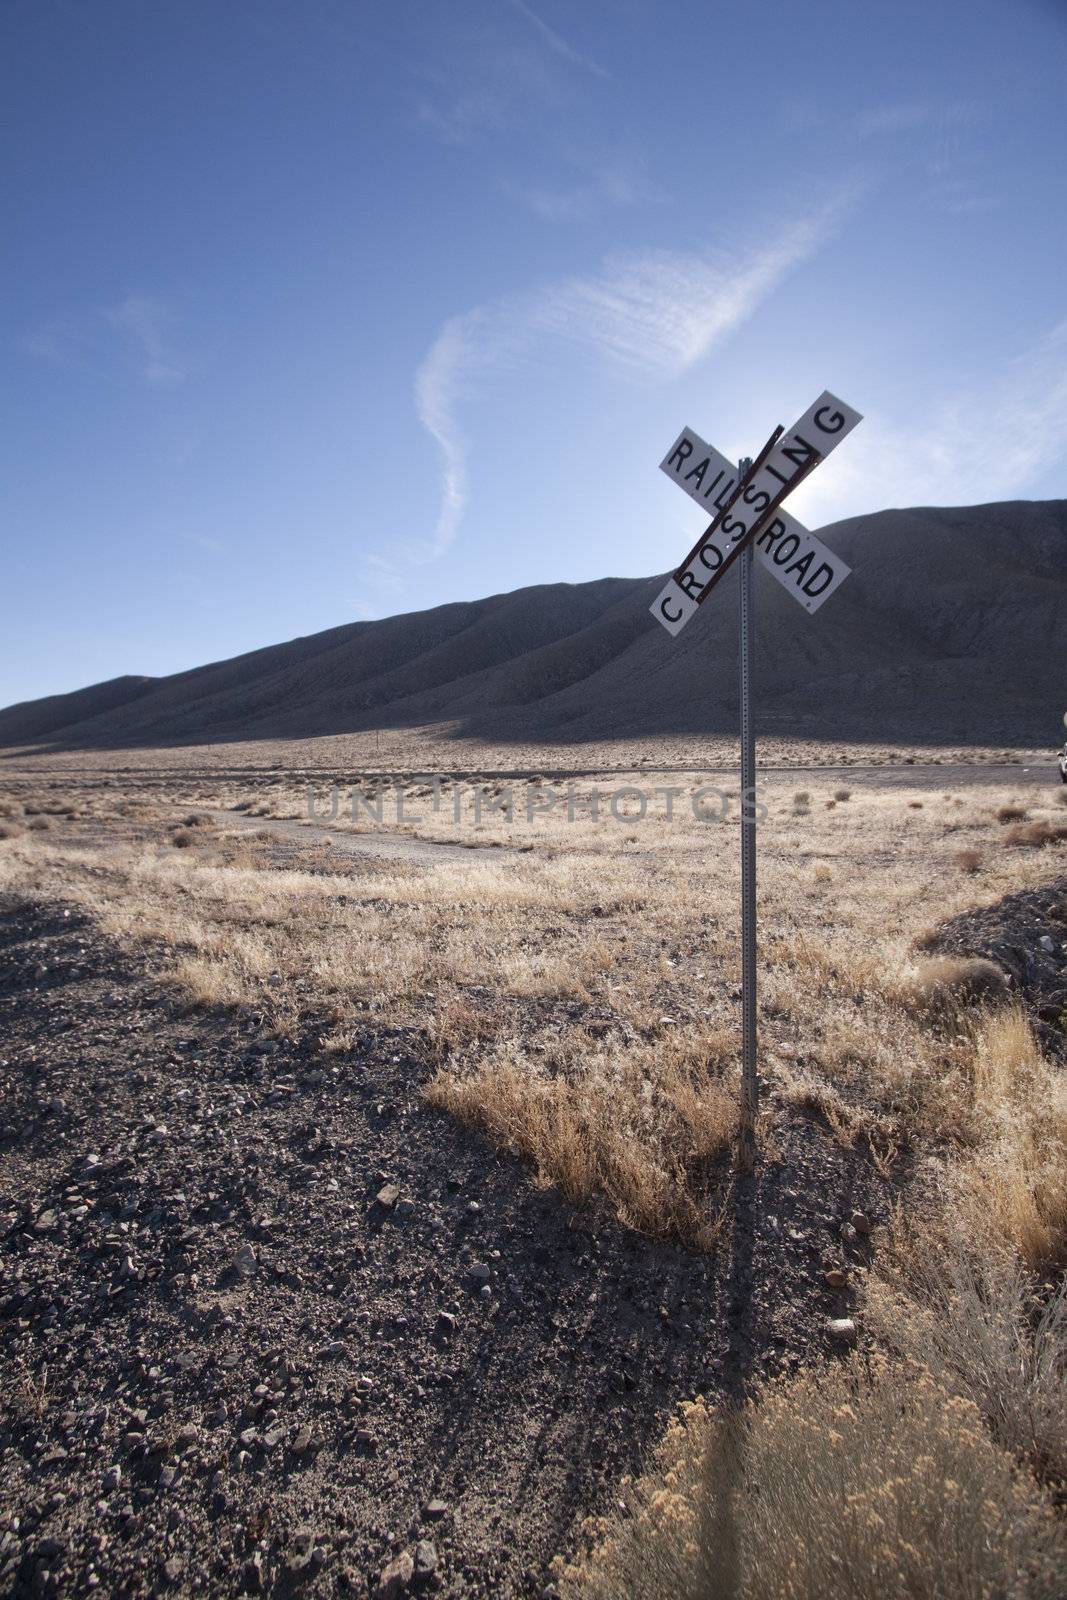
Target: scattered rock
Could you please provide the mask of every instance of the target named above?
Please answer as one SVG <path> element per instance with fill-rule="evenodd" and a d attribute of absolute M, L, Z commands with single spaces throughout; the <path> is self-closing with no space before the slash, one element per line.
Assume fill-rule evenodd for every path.
<path fill-rule="evenodd" d="M 854 1211 L 851 1216 L 850 1221 L 857 1234 L 870 1234 L 872 1225 L 869 1218 L 866 1213 L 859 1211 Z"/>
<path fill-rule="evenodd" d="M 855 1339 L 857 1330 L 855 1321 L 850 1318 L 836 1318 L 828 1320 L 827 1329 L 833 1339 L 843 1342 L 851 1342 Z"/>
<path fill-rule="evenodd" d="M 479 1261 L 473 1261 L 468 1268 L 468 1273 L 472 1280 L 479 1284 L 487 1284 L 491 1277 L 491 1270 L 487 1263 Z"/>
<path fill-rule="evenodd" d="M 309 1425 L 305 1424 L 298 1428 L 291 1441 L 290 1448 L 295 1455 L 303 1455 L 310 1447 L 312 1440 L 312 1430 Z"/>
<path fill-rule="evenodd" d="M 375 1197 L 376 1203 L 385 1210 L 392 1210 L 396 1205 L 400 1197 L 400 1191 L 398 1186 L 388 1182 L 380 1188 Z"/>
<path fill-rule="evenodd" d="M 238 1251 L 233 1263 L 234 1270 L 239 1276 L 250 1277 L 258 1271 L 258 1261 L 254 1250 L 247 1242 Z"/>
<path fill-rule="evenodd" d="M 436 1548 L 432 1540 L 419 1540 L 415 1547 L 414 1564 L 414 1575 L 417 1580 L 425 1580 L 434 1574 L 438 1565 L 438 1556 Z"/>
<path fill-rule="evenodd" d="M 438 1520 L 444 1517 L 448 1512 L 449 1508 L 447 1502 L 439 1498 L 434 1498 L 429 1501 L 425 1508 L 425 1515 L 432 1520 Z"/>
<path fill-rule="evenodd" d="M 837 1268 L 825 1271 L 823 1275 L 825 1283 L 833 1289 L 843 1289 L 848 1284 L 848 1273 L 844 1270 Z"/>
<path fill-rule="evenodd" d="M 375 1600 L 392 1600 L 411 1584 L 416 1564 L 410 1552 L 404 1551 L 387 1564 L 383 1569 L 374 1592 Z"/>

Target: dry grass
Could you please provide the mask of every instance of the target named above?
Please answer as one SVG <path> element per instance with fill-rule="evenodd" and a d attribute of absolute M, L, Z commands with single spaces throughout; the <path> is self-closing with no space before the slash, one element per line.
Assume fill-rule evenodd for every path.
<path fill-rule="evenodd" d="M 521 787 L 510 819 L 456 795 L 447 786 L 395 783 L 386 794 L 384 830 L 395 836 L 498 845 L 427 865 L 352 857 L 345 838 L 379 831 L 367 817 L 305 832 L 210 826 L 210 812 L 304 814 L 303 789 L 283 780 L 252 792 L 241 784 L 192 785 L 168 799 L 150 787 L 69 791 L 43 803 L 83 810 L 83 821 L 5 842 L 0 877 L 11 888 L 83 902 L 116 938 L 146 945 L 158 970 L 191 1005 L 247 1005 L 287 1030 L 310 1008 L 330 1013 L 329 1048 L 347 1049 L 363 1016 L 384 1010 L 424 1038 L 431 1063 L 455 1081 L 464 1115 L 495 1139 L 524 1148 L 542 1177 L 582 1165 L 561 1155 L 538 1161 L 533 1133 L 518 1142 L 477 1099 L 525 1072 L 532 1123 L 589 1096 L 588 1126 L 601 1116 L 607 1047 L 586 1034 L 590 1018 L 628 1056 L 660 1039 L 697 1040 L 736 1029 L 736 823 L 695 820 L 690 802 L 707 778 L 645 773 L 611 780 L 674 788 L 673 821 L 664 798 L 650 799 L 647 819 L 619 824 L 603 802 L 595 819 L 591 783 L 577 785 L 571 821 L 564 806 L 527 822 Z M 784 1104 L 819 1112 L 843 1144 L 864 1144 L 885 1169 L 896 1151 L 927 1141 L 953 1155 L 980 1147 L 987 1124 L 974 1100 L 973 1008 L 1003 994 L 1000 973 L 930 963 L 913 972 L 916 930 L 1020 887 L 1047 881 L 1055 865 L 1046 852 L 990 851 L 979 880 L 958 870 L 953 856 L 988 844 L 995 805 L 1012 797 L 981 786 L 913 812 L 908 789 L 851 788 L 847 814 L 824 805 L 837 792 L 831 783 L 796 792 L 810 813 L 794 819 L 788 779 L 767 795 L 771 815 L 760 831 L 761 1033 L 770 1063 L 779 1044 L 794 1046 L 791 1068 L 774 1074 Z M 641 1201 L 620 1153 L 594 1164 L 592 1183 L 569 1179 L 573 1192 L 610 1184 L 613 1207 L 652 1229 L 669 1212 L 661 1200 Z M 675 1114 L 653 1086 L 648 1190 L 657 1193 Z M 401 797 L 418 822 L 391 828 L 389 814 Z M 5 803 L 20 811 L 42 799 L 12 792 Z M 676 1234 L 697 1227 L 690 1211 L 666 1227 Z"/>
<path fill-rule="evenodd" d="M 1064 1530 L 1036 1484 L 986 1432 L 978 1408 L 960 1396 L 948 1394 L 918 1365 L 853 1362 L 771 1387 L 737 1418 L 716 1413 L 699 1401 L 670 1427 L 649 1475 L 626 1491 L 625 1514 L 612 1525 L 588 1530 L 601 1538 L 589 1558 L 564 1573 L 565 1592 L 576 1600 L 875 1600 L 907 1595 L 912 1600 L 975 1600 L 1011 1595 L 1016 1600 L 1052 1600 L 1061 1595 L 1067 1552 Z"/>
<path fill-rule="evenodd" d="M 982 864 L 982 852 L 972 847 L 956 851 L 953 858 L 961 872 L 974 875 L 980 871 Z"/>
<path fill-rule="evenodd" d="M 1027 808 L 1016 803 L 1010 803 L 1001 806 L 995 811 L 996 820 L 1002 824 L 1021 822 L 1027 818 Z"/>
<path fill-rule="evenodd" d="M 971 1238 L 1005 1242 L 1034 1270 L 1050 1270 L 1067 1262 L 1067 1079 L 1042 1056 L 1025 1014 L 1013 1007 L 987 1020 L 979 1030 L 974 1061 L 974 1101 L 980 1136 L 976 1150 L 955 1171 L 956 1202 L 963 1209 Z"/>
<path fill-rule="evenodd" d="M 656 1044 L 625 1047 L 598 1041 L 569 1042 L 538 1058 L 521 1055 L 514 1045 L 496 1051 L 471 1069 L 440 1068 L 425 1089 L 429 1101 L 533 1162 L 538 1185 L 556 1187 L 571 1202 L 587 1202 L 598 1194 L 606 1197 L 621 1222 L 640 1231 L 707 1248 L 719 1231 L 713 1208 L 718 1172 L 737 1129 L 737 1090 L 725 1077 L 734 1043 L 717 1036 L 689 1039 L 672 1033 Z M 464 1014 L 461 1026 L 464 1045 L 471 1041 L 472 1021 Z"/>

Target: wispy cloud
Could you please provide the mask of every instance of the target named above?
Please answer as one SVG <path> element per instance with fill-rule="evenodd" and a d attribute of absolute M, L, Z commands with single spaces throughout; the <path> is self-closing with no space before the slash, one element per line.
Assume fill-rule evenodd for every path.
<path fill-rule="evenodd" d="M 587 181 L 567 186 L 535 184 L 519 184 L 505 179 L 500 186 L 503 192 L 547 223 L 560 223 L 590 220 L 610 208 L 650 203 L 663 203 L 667 197 L 640 176 L 618 168 L 597 172 Z"/>
<path fill-rule="evenodd" d="M 132 293 L 116 304 L 81 314 L 57 318 L 28 334 L 21 345 L 32 356 L 60 367 L 101 367 L 118 363 L 130 365 L 144 381 L 156 387 L 180 383 L 186 374 L 173 342 L 174 312 L 169 302 L 159 297 Z"/>
<path fill-rule="evenodd" d="M 456 537 L 468 500 L 468 445 L 460 419 L 461 406 L 488 371 L 513 363 L 541 341 L 562 341 L 636 379 L 666 381 L 691 367 L 746 320 L 794 267 L 812 256 L 828 236 L 847 200 L 841 200 L 778 230 L 773 241 L 741 258 L 713 252 L 697 255 L 661 250 L 608 258 L 599 272 L 587 277 L 572 277 L 448 320 L 418 370 L 415 381 L 416 413 L 440 451 L 442 467 L 440 510 L 432 537 L 407 546 L 408 559 L 433 560 L 444 554 Z"/>
<path fill-rule="evenodd" d="M 216 555 L 226 553 L 227 547 L 224 542 L 212 536 L 199 533 L 180 533 L 179 537 L 184 542 L 192 545 L 209 554 Z"/>
<path fill-rule="evenodd" d="M 588 96 L 588 85 L 581 84 L 574 68 L 606 80 L 607 69 L 579 52 L 523 0 L 511 0 L 496 6 L 477 31 L 454 37 L 450 49 L 415 59 L 410 68 L 420 86 L 415 108 L 420 125 L 444 143 L 464 146 L 481 135 L 523 131 L 543 124 L 547 116 L 558 124 L 563 109 Z M 522 25 L 517 25 L 509 12 L 517 13 Z"/>
<path fill-rule="evenodd" d="M 935 101 L 906 101 L 873 106 L 858 115 L 855 123 L 856 131 L 861 138 L 888 136 L 933 128 L 943 133 L 947 130 L 972 124 L 978 116 L 978 107 L 970 101 L 939 102 Z"/>
<path fill-rule="evenodd" d="M 1022 495 L 1046 470 L 1067 459 L 1067 323 L 1065 319 L 978 387 L 924 405 L 922 423 L 896 424 L 892 418 L 870 413 L 849 444 L 797 491 L 796 513 L 814 524 L 891 506 L 976 503 Z"/>
<path fill-rule="evenodd" d="M 586 69 L 595 75 L 605 78 L 610 77 L 610 73 L 601 65 L 584 56 L 575 49 L 522 0 L 508 0 L 513 9 L 528 20 L 555 54 L 573 64 Z"/>
<path fill-rule="evenodd" d="M 113 329 L 131 344 L 144 379 L 154 385 L 166 385 L 180 382 L 185 375 L 168 343 L 172 314 L 168 304 L 159 298 L 140 294 L 131 294 L 118 304 L 105 310 L 104 317 Z"/>
<path fill-rule="evenodd" d="M 421 123 L 444 142 L 450 144 L 463 144 L 476 132 L 499 131 L 509 126 L 515 115 L 505 93 L 491 86 L 475 86 L 447 99 L 433 100 L 425 97 L 419 102 L 418 113 Z"/>

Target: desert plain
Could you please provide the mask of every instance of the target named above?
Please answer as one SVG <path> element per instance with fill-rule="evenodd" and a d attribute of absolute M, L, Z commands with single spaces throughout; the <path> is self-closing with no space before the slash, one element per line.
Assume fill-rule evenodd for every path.
<path fill-rule="evenodd" d="M 0 1335 L 4 1364 L 0 1573 L 9 1592 L 529 1595 L 704 1594 L 711 1551 L 751 1573 L 804 1557 L 804 1587 L 737 1587 L 734 1593 L 818 1593 L 845 1557 L 898 1585 L 923 1528 L 951 1526 L 978 1595 L 1024 1564 L 1034 1594 L 1054 1594 L 1064 1547 L 1054 1507 L 1063 1487 L 1067 1105 L 1062 1075 L 1067 979 L 1067 794 L 1048 751 L 765 744 L 759 774 L 759 1118 L 754 1162 L 738 1139 L 740 1020 L 738 779 L 728 744 L 443 751 L 400 733 L 366 736 L 344 751 L 243 748 L 8 756 L 0 773 L 1 1007 Z M 854 1474 L 855 1526 L 832 1528 L 818 1508 L 830 1474 Z M 879 1537 L 894 1483 L 905 1484 L 893 1538 Z"/>

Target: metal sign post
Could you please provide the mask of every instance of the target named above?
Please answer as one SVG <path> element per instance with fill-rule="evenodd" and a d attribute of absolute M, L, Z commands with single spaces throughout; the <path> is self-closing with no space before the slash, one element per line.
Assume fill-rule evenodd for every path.
<path fill-rule="evenodd" d="M 753 634 L 753 570 L 755 553 L 810 614 L 847 578 L 850 569 L 780 506 L 786 497 L 859 423 L 861 415 L 825 391 L 789 431 L 777 427 L 754 462 L 743 458 L 735 474 L 729 462 L 690 429 L 684 429 L 660 467 L 694 499 L 714 513 L 713 520 L 650 607 L 652 614 L 671 636 L 677 636 L 734 562 L 738 563 L 741 756 L 742 1057 L 741 1160 L 754 1157 L 758 1094 L 757 1063 L 756 804 L 755 735 L 752 708 Z"/>
<path fill-rule="evenodd" d="M 743 1156 L 749 1160 L 754 1152 L 756 1119 L 758 1111 L 757 1048 L 756 894 L 755 734 L 752 707 L 753 635 L 753 546 L 750 540 L 743 548 L 738 565 L 741 773 L 742 1020 L 743 1048 L 741 1138 Z M 750 458 L 739 462 L 739 479 L 744 480 L 752 465 Z"/>

